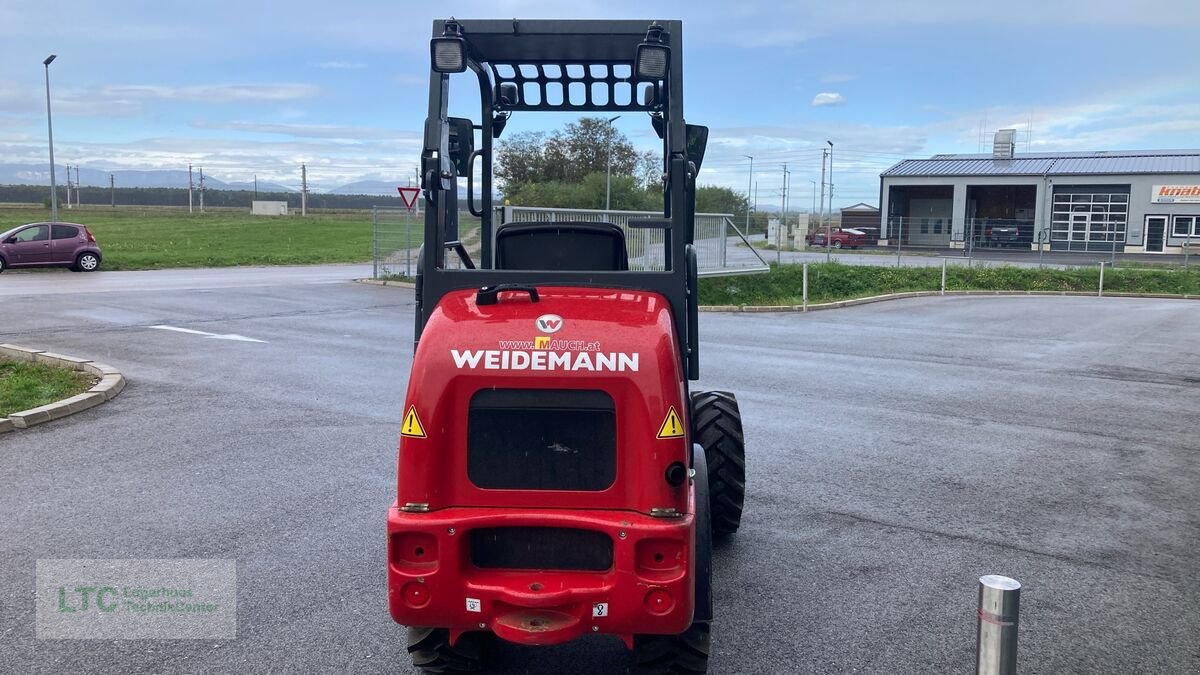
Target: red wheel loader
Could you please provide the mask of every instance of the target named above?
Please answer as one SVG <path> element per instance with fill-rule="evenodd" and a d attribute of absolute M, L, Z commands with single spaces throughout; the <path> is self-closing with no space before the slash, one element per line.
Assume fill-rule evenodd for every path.
<path fill-rule="evenodd" d="M 427 673 L 475 672 L 485 668 L 488 642 L 497 638 L 525 645 L 552 645 L 593 633 L 618 635 L 633 652 L 635 673 L 706 673 L 713 606 L 710 578 L 712 538 L 732 535 L 740 526 L 745 476 L 742 428 L 736 400 L 726 392 L 689 392 L 689 382 L 698 378 L 697 262 L 693 245 L 695 182 L 707 141 L 707 128 L 686 124 L 683 114 L 682 27 L 679 21 L 540 21 L 452 19 L 433 22 L 429 103 L 420 168 L 427 212 L 416 287 L 415 352 L 401 423 L 396 501 L 388 511 L 388 592 L 391 617 L 409 628 L 408 650 L 416 667 Z M 493 210 L 493 145 L 513 113 L 644 112 L 663 145 L 662 216 L 615 222 L 515 222 L 509 209 Z M 466 208 L 481 220 L 479 260 L 472 260 L 459 239 L 459 177 L 467 178 Z M 448 116 L 451 82 L 480 98 L 477 118 Z"/>

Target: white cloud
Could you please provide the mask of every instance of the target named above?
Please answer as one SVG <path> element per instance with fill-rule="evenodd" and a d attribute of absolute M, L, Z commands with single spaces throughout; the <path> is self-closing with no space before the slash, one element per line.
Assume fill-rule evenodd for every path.
<path fill-rule="evenodd" d="M 298 83 L 258 83 L 232 84 L 206 84 L 179 86 L 136 84 L 120 84 L 89 87 L 58 87 L 53 90 L 53 111 L 55 116 L 120 118 L 143 114 L 154 101 L 182 101 L 213 104 L 271 102 L 281 102 L 311 99 L 323 92 L 318 85 Z M 0 111 L 28 115 L 44 115 L 45 105 L 44 90 L 15 82 L 0 80 Z"/>
<path fill-rule="evenodd" d="M 216 103 L 258 101 L 284 101 L 311 98 L 322 92 L 318 85 L 294 83 L 247 83 L 245 84 L 209 84 L 178 86 L 156 85 L 107 85 L 100 88 L 99 92 L 101 96 L 112 98 L 150 99 L 157 98 L 162 99 Z"/>
<path fill-rule="evenodd" d="M 225 130 L 251 133 L 272 134 L 303 138 L 322 139 L 329 141 L 403 140 L 417 143 L 422 139 L 416 132 L 382 128 L 344 125 L 234 121 L 224 122 L 194 121 L 189 124 L 195 128 L 214 130 Z"/>
<path fill-rule="evenodd" d="M 845 99 L 840 93 L 830 92 L 823 92 L 817 94 L 813 99 L 811 104 L 813 107 L 834 106 L 840 106 L 845 104 Z"/>
<path fill-rule="evenodd" d="M 237 139 L 205 139 L 170 137 L 147 138 L 125 143 L 78 142 L 55 139 L 56 160 L 77 165 L 103 170 L 122 169 L 147 170 L 161 169 L 185 170 L 189 163 L 204 167 L 205 173 L 226 182 L 251 180 L 256 173 L 259 179 L 294 186 L 299 184 L 299 165 L 307 163 L 310 187 L 321 190 L 373 176 L 410 176 L 419 156 L 420 141 L 414 132 L 411 138 L 398 137 L 394 140 L 380 140 L 367 145 L 345 145 L 312 139 L 295 139 L 272 141 Z M 7 141 L 0 135 L 0 157 L 11 163 L 45 164 L 45 139 L 36 139 L 26 142 L 15 139 Z"/>

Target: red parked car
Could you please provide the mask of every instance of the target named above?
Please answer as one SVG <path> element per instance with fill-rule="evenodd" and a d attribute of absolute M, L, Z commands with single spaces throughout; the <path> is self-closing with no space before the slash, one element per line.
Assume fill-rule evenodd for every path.
<path fill-rule="evenodd" d="M 0 273 L 10 267 L 46 267 L 63 266 L 75 271 L 91 272 L 99 269 L 102 259 L 101 250 L 93 234 L 86 226 L 74 223 L 56 222 L 52 223 L 35 223 L 18 226 L 0 234 Z"/>
<path fill-rule="evenodd" d="M 829 237 L 831 247 L 836 249 L 847 248 L 856 249 L 868 243 L 868 237 L 864 231 L 852 228 L 833 230 Z M 808 234 L 806 238 L 810 246 L 819 247 L 826 247 L 826 234 L 823 230 Z"/>

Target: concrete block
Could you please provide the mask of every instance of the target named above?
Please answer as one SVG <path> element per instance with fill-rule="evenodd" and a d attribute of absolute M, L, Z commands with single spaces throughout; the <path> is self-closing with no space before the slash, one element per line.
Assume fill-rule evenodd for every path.
<path fill-rule="evenodd" d="M 103 395 L 105 400 L 110 400 L 115 397 L 123 391 L 126 382 L 123 376 L 118 373 L 103 376 L 100 381 L 89 391 Z"/>
<path fill-rule="evenodd" d="M 43 406 L 36 408 L 11 414 L 8 416 L 15 428 L 20 429 L 26 428 L 50 421 L 55 418 L 51 417 L 51 410 L 52 406 Z"/>
<path fill-rule="evenodd" d="M 89 391 L 58 402 L 58 405 L 69 407 L 68 415 L 83 411 L 105 402 L 107 399 L 103 393 Z"/>
<path fill-rule="evenodd" d="M 24 362 L 34 362 L 36 354 L 41 353 L 41 350 L 27 348 L 11 344 L 0 344 L 0 358 L 4 358 L 15 361 Z"/>
<path fill-rule="evenodd" d="M 98 378 L 102 378 L 108 375 L 120 375 L 120 372 L 114 368 L 105 364 L 90 362 L 83 365 L 83 371 L 88 373 Z"/>
<path fill-rule="evenodd" d="M 91 362 L 88 360 L 51 352 L 41 352 L 34 355 L 34 362 L 42 363 L 53 366 L 67 368 L 78 371 L 83 370 L 83 365 Z"/>
<path fill-rule="evenodd" d="M 0 418 L 0 434 L 10 432 L 15 428 L 11 420 L 7 418 Z"/>

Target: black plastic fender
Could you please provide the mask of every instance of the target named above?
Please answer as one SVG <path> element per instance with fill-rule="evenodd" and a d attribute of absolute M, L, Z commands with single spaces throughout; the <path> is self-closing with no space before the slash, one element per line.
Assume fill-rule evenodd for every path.
<path fill-rule="evenodd" d="M 707 623 L 713 620 L 713 608 L 711 582 L 712 562 L 712 541 L 707 461 L 703 447 L 698 444 L 693 444 L 692 465 L 694 471 L 693 482 L 696 491 L 695 538 L 695 564 L 694 568 L 695 598 L 693 621 Z"/>

